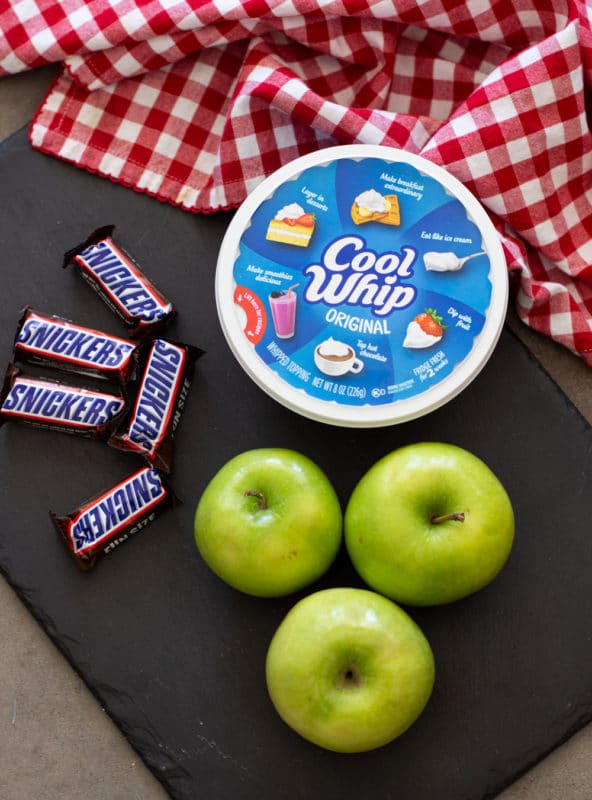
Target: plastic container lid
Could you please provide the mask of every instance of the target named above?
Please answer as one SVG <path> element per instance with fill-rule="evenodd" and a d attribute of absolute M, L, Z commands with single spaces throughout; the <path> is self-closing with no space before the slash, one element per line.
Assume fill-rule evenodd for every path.
<path fill-rule="evenodd" d="M 269 395 L 296 413 L 329 424 L 352 427 L 379 427 L 408 421 L 437 409 L 461 392 L 475 377 L 492 354 L 504 324 L 508 295 L 507 269 L 500 240 L 483 207 L 463 185 L 443 169 L 418 156 L 386 146 L 350 145 L 324 149 L 293 161 L 262 181 L 238 209 L 221 244 L 216 273 L 216 299 L 219 319 L 230 348 L 248 375 Z"/>

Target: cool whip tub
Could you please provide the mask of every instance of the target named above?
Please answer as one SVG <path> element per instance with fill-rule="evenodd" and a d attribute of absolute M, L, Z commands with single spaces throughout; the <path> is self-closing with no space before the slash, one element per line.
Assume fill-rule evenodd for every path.
<path fill-rule="evenodd" d="M 507 268 L 498 235 L 481 205 L 459 181 L 429 161 L 393 148 L 363 145 L 328 148 L 290 162 L 261 183 L 236 212 L 220 248 L 216 279 L 216 300 L 221 325 L 231 350 L 250 377 L 277 401 L 301 415 L 330 424 L 354 427 L 386 426 L 419 417 L 443 405 L 465 388 L 489 359 L 500 335 L 506 313 L 508 293 Z"/>

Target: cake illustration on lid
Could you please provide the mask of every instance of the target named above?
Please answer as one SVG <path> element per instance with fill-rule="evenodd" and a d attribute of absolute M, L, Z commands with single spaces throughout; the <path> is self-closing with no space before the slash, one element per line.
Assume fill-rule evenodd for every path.
<path fill-rule="evenodd" d="M 292 203 L 281 208 L 269 223 L 266 236 L 267 240 L 303 247 L 307 247 L 310 242 L 315 226 L 315 214 L 305 212 L 303 208 L 297 203 Z"/>
<path fill-rule="evenodd" d="M 355 199 L 351 208 L 351 216 L 355 224 L 358 225 L 368 222 L 373 221 L 388 225 L 399 226 L 401 222 L 398 199 L 396 195 L 383 195 L 373 189 L 368 189 L 359 194 Z"/>

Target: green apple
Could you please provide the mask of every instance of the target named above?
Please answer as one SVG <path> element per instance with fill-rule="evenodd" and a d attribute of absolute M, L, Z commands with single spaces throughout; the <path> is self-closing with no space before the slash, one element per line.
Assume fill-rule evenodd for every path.
<path fill-rule="evenodd" d="M 424 606 L 451 602 L 475 592 L 490 583 L 503 567 L 511 551 L 514 535 L 514 515 L 510 499 L 498 478 L 484 462 L 472 453 L 451 444 L 432 442 L 422 442 L 397 449 L 378 461 L 361 479 L 352 493 L 345 512 L 345 538 L 347 550 L 355 568 L 368 586 L 402 604 Z"/>
<path fill-rule="evenodd" d="M 319 746 L 336 752 L 353 753 L 381 747 L 402 734 L 421 714 L 432 692 L 435 670 L 433 654 L 427 639 L 413 620 L 392 601 L 370 590 L 351 588 L 334 588 L 316 592 L 299 601 L 289 612 L 277 629 L 269 646 L 266 661 L 266 680 L 270 697 L 281 718 L 301 736 Z"/>
<path fill-rule="evenodd" d="M 318 465 L 302 454 L 292 450 L 279 448 L 262 448 L 243 452 L 227 462 L 209 482 L 198 503 L 194 520 L 195 541 L 202 558 L 221 579 L 242 592 L 261 597 L 277 597 L 300 590 L 320 577 L 329 567 L 337 555 L 342 539 L 342 510 L 337 496 L 328 478 Z"/>

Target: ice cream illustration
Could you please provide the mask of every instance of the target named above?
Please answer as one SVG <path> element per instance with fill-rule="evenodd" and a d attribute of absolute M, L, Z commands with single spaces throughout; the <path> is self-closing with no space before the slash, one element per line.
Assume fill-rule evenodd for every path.
<path fill-rule="evenodd" d="M 314 231 L 315 225 L 315 214 L 305 212 L 299 204 L 294 202 L 279 209 L 274 218 L 269 222 L 266 236 L 267 240 L 303 247 L 307 247 Z"/>
<path fill-rule="evenodd" d="M 426 309 L 426 311 L 418 315 L 408 324 L 403 346 L 409 349 L 421 349 L 429 347 L 441 341 L 444 331 L 447 326 L 443 324 L 442 319 L 434 309 Z"/>
<path fill-rule="evenodd" d="M 383 195 L 373 189 L 368 189 L 356 196 L 351 208 L 351 216 L 356 225 L 358 225 L 368 222 L 373 221 L 396 226 L 400 225 L 400 213 L 397 195 Z"/>
<path fill-rule="evenodd" d="M 424 254 L 423 259 L 426 270 L 431 271 L 440 272 L 457 271 L 461 270 L 465 263 L 469 260 L 486 254 L 484 251 L 478 252 L 468 256 L 462 257 L 457 256 L 454 252 L 440 252 L 432 251 Z"/>

